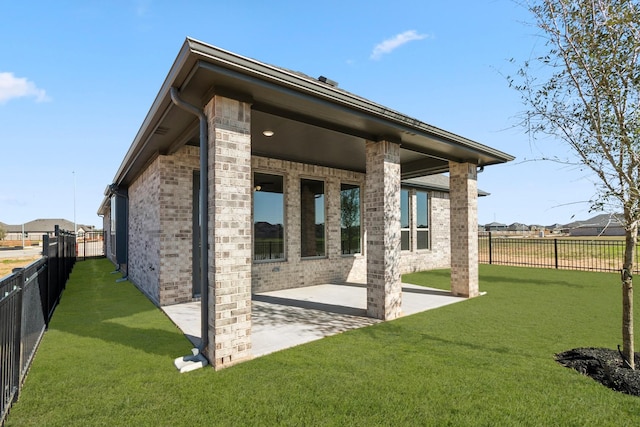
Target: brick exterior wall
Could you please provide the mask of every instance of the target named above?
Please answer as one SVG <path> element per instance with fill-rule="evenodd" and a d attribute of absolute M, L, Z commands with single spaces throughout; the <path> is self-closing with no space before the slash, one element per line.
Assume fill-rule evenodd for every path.
<path fill-rule="evenodd" d="M 450 174 L 451 220 L 451 292 L 455 295 L 470 297 L 478 296 L 479 292 L 478 285 L 478 252 L 477 199 L 477 179 L 476 164 L 449 162 Z"/>
<path fill-rule="evenodd" d="M 156 304 L 160 304 L 160 288 L 159 284 L 160 272 L 160 213 L 161 209 L 160 200 L 160 157 L 156 157 L 153 162 L 149 165 L 128 189 L 129 199 L 129 213 L 128 217 L 129 225 L 128 254 L 129 279 Z"/>
<path fill-rule="evenodd" d="M 193 297 L 192 284 L 192 262 L 193 242 L 192 238 L 193 216 L 193 171 L 199 169 L 199 147 L 183 146 L 172 156 L 160 156 L 160 186 L 159 190 L 160 214 L 159 240 L 160 260 L 160 305 L 166 305 L 191 301 Z"/>
<path fill-rule="evenodd" d="M 284 179 L 285 217 L 285 261 L 253 262 L 252 271 L 252 292 L 261 292 L 327 283 L 366 282 L 366 259 L 361 255 L 341 255 L 341 227 L 340 186 L 342 182 L 361 185 L 361 200 L 364 200 L 364 191 L 365 175 L 361 173 L 287 161 L 253 156 L 252 161 L 253 171 L 282 175 Z M 301 231 L 301 210 L 300 183 L 301 177 L 325 181 L 325 202 L 326 206 L 325 219 L 326 257 L 318 258 L 302 258 L 300 245 Z"/>
<path fill-rule="evenodd" d="M 252 209 L 251 126 L 251 105 L 242 102 L 215 95 L 204 110 L 208 120 L 209 144 L 209 290 L 208 346 L 205 350 L 207 357 L 215 369 L 227 367 L 251 357 L 251 319 Z"/>
<path fill-rule="evenodd" d="M 192 300 L 192 206 L 193 172 L 199 168 L 199 147 L 185 146 L 172 156 L 157 156 L 129 188 L 129 260 L 128 271 L 129 279 L 157 305 L 168 305 Z"/>
<path fill-rule="evenodd" d="M 326 283 L 366 283 L 366 257 L 362 254 L 342 256 L 340 244 L 340 183 L 360 184 L 361 190 L 362 215 L 364 211 L 365 191 L 365 174 L 337 169 L 253 156 L 252 170 L 285 176 L 285 204 L 286 230 L 285 239 L 286 261 L 252 262 L 252 292 L 256 293 L 289 288 L 293 286 L 309 286 Z M 172 156 L 159 156 L 139 177 L 129 190 L 130 198 L 129 279 L 158 305 L 169 305 L 192 300 L 192 173 L 199 168 L 199 148 L 186 145 Z M 450 264 L 450 234 L 449 193 L 429 192 L 430 239 L 431 249 L 402 251 L 400 257 L 400 274 L 437 268 L 447 268 Z M 300 178 L 323 180 L 325 184 L 327 257 L 302 259 L 300 255 Z M 109 237 L 110 225 L 110 212 L 106 212 L 102 224 Z M 115 263 L 111 256 L 111 240 L 107 238 L 107 256 Z M 364 233 L 362 247 L 366 252 Z M 161 261 L 163 252 L 167 256 Z"/>
<path fill-rule="evenodd" d="M 367 171 L 365 191 L 365 226 L 367 230 L 366 246 L 367 256 L 367 316 L 385 320 L 391 320 L 401 315 L 401 300 L 402 296 L 400 272 L 400 179 L 400 145 L 386 141 L 376 142 L 366 141 L 366 167 Z"/>
<path fill-rule="evenodd" d="M 413 202 L 409 204 L 413 207 L 413 213 L 410 217 L 410 224 L 412 235 L 412 247 L 410 251 L 401 251 L 400 258 L 400 270 L 402 274 L 439 268 L 448 268 L 451 262 L 450 249 L 450 203 L 449 194 L 444 192 L 432 191 L 428 192 L 429 198 L 429 233 L 430 245 L 429 249 L 418 250 L 416 242 L 417 233 L 416 228 L 415 195 L 413 191 L 410 192 Z"/>
<path fill-rule="evenodd" d="M 362 216 L 364 212 L 365 192 L 365 174 L 318 166 L 252 156 L 252 170 L 283 175 L 285 179 L 285 206 L 286 228 L 285 241 L 286 261 L 252 262 L 252 293 L 290 288 L 294 286 L 308 286 L 325 283 L 366 283 L 366 257 L 362 254 L 342 256 L 340 244 L 340 183 L 360 184 L 361 190 Z M 169 305 L 192 300 L 192 209 L 193 171 L 199 169 L 199 147 L 185 146 L 172 156 L 158 156 L 129 188 L 129 279 L 158 305 Z M 436 268 L 447 268 L 450 264 L 450 234 L 449 193 L 429 192 L 430 250 L 401 251 L 400 274 Z M 302 259 L 300 253 L 300 178 L 322 180 L 325 184 L 327 257 Z M 116 263 L 111 254 L 110 225 L 110 212 L 108 209 L 103 219 L 103 226 L 107 234 L 107 257 Z M 366 252 L 365 237 L 363 232 L 362 248 Z"/>

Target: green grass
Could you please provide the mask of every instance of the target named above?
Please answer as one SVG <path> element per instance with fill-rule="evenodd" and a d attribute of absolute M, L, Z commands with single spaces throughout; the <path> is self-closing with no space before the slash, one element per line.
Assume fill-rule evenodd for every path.
<path fill-rule="evenodd" d="M 620 394 L 554 362 L 554 353 L 580 346 L 601 346 L 613 348 L 620 342 L 620 299 L 617 275 L 481 265 L 481 288 L 487 295 L 450 306 L 334 336 L 257 359 L 217 372 L 208 368 L 181 375 L 172 366 L 172 359 L 189 353 L 190 345 L 168 319 L 127 282 L 116 284 L 107 260 L 78 262 L 28 377 L 20 399 L 8 417 L 8 426 L 130 425 L 153 426 L 201 425 L 340 425 L 372 426 L 377 425 L 640 425 L 640 398 Z M 449 271 L 442 270 L 405 275 L 403 280 L 448 289 Z"/>

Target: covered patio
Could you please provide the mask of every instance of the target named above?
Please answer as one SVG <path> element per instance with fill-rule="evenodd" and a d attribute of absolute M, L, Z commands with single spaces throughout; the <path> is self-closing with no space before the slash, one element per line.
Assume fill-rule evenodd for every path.
<path fill-rule="evenodd" d="M 366 284 L 351 283 L 342 285 L 326 284 L 252 294 L 252 351 L 254 358 L 350 330 L 369 326 L 383 321 L 366 315 Z M 409 315 L 437 308 L 465 300 L 446 291 L 402 283 L 402 315 Z M 161 307 L 167 316 L 178 326 L 195 347 L 201 346 L 201 305 L 200 301 Z"/>
<path fill-rule="evenodd" d="M 100 210 L 108 235 L 107 254 L 120 270 L 160 307 L 201 299 L 201 352 L 217 370 L 262 354 L 260 341 L 261 313 L 252 313 L 260 304 L 289 298 L 269 293 L 299 286 L 313 287 L 326 283 L 365 283 L 354 303 L 301 299 L 316 304 L 358 309 L 359 316 L 388 321 L 407 313 L 401 285 L 401 274 L 435 268 L 451 268 L 451 295 L 469 298 L 479 295 L 477 267 L 477 173 L 486 167 L 512 160 L 513 156 L 428 124 L 339 88 L 337 83 L 322 76 L 316 78 L 242 56 L 190 38 L 186 40 L 112 183 L 107 186 Z M 447 172 L 445 188 L 435 188 L 417 180 Z"/>

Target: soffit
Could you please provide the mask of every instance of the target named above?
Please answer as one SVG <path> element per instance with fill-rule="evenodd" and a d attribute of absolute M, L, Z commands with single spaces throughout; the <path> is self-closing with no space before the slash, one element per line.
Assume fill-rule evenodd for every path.
<path fill-rule="evenodd" d="M 185 43 L 114 180 L 118 184 L 128 185 L 157 154 L 172 154 L 184 144 L 199 145 L 198 122 L 196 117 L 173 105 L 168 92 L 172 86 L 180 89 L 181 98 L 192 104 L 202 108 L 214 93 L 252 103 L 251 133 L 252 154 L 363 172 L 365 168 L 365 141 L 389 140 L 400 144 L 401 167 L 403 179 L 448 171 L 448 160 L 486 165 L 510 161 L 513 157 L 478 143 L 436 128 L 311 78 L 261 63 L 188 39 Z M 264 129 L 274 130 L 274 137 L 268 138 L 261 134 Z"/>

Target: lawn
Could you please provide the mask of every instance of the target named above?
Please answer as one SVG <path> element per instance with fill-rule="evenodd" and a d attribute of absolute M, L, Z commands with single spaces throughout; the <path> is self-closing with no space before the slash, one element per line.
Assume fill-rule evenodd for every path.
<path fill-rule="evenodd" d="M 33 256 L 0 259 L 0 279 L 7 275 L 11 274 L 13 269 L 16 268 L 26 267 L 27 265 L 40 258 L 42 255 L 37 255 Z"/>
<path fill-rule="evenodd" d="M 184 425 L 356 425 L 363 426 L 386 425 L 640 425 L 640 399 L 613 391 L 553 361 L 554 353 L 580 346 L 615 347 L 620 341 L 620 294 L 617 275 L 497 266 L 480 266 L 482 297 L 389 322 L 349 332 L 286 350 L 217 372 L 208 368 L 181 375 L 172 366 L 172 359 L 189 353 L 190 345 L 170 321 L 129 283 L 115 283 L 111 264 L 104 260 L 91 260 L 78 263 L 39 350 L 18 403 L 8 417 L 8 426 L 131 425 L 171 426 Z M 449 271 L 440 270 L 404 276 L 406 281 L 448 289 Z"/>

